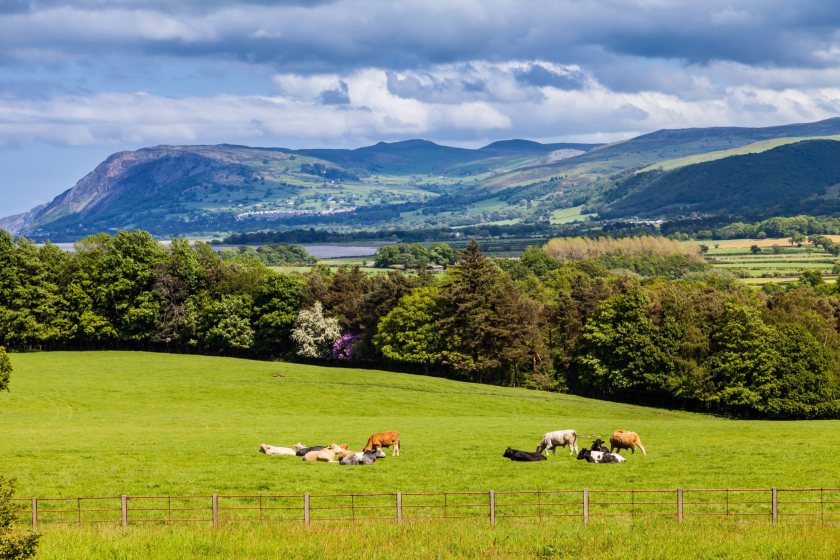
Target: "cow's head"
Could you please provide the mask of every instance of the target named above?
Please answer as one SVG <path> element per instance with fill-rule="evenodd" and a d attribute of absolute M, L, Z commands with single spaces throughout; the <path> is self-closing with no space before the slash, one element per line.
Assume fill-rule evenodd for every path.
<path fill-rule="evenodd" d="M 582 460 L 584 459 L 588 460 L 591 456 L 591 451 L 587 449 L 581 449 L 577 457 L 578 460 Z"/>
<path fill-rule="evenodd" d="M 509 458 L 513 456 L 513 452 L 512 448 L 508 447 L 504 453 L 502 457 Z"/>

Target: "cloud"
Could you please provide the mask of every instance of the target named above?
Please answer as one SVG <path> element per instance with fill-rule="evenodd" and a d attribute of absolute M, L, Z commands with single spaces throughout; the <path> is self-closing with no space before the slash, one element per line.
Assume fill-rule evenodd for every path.
<path fill-rule="evenodd" d="M 338 74 L 299 75 L 286 73 L 274 76 L 278 91 L 271 95 L 162 96 L 144 92 L 79 95 L 58 94 L 32 99 L 7 98 L 0 106 L 0 145 L 47 143 L 77 146 L 139 146 L 163 143 L 212 143 L 231 142 L 292 147 L 317 146 L 358 146 L 369 142 L 420 137 L 466 144 L 482 139 L 521 137 L 545 140 L 623 138 L 655 129 L 723 125 L 759 126 L 816 120 L 836 115 L 840 105 L 840 87 L 778 90 L 741 85 L 724 88 L 720 96 L 704 99 L 683 99 L 678 95 L 653 91 L 617 92 L 588 76 L 579 89 L 562 89 L 551 86 L 530 87 L 539 95 L 523 95 L 516 76 L 524 68 L 546 65 L 542 61 L 497 63 L 473 61 L 463 66 L 440 65 L 422 73 L 408 73 L 398 76 L 385 69 L 367 69 Z M 463 84 L 476 82 L 484 84 L 471 93 Z M 462 99 L 446 91 L 446 87 L 468 95 Z M 455 80 L 458 70 L 469 68 L 460 81 Z M 393 88 L 395 81 L 414 93 Z"/>
<path fill-rule="evenodd" d="M 583 88 L 585 84 L 585 76 L 578 68 L 564 68 L 560 69 L 542 64 L 536 63 L 529 65 L 527 68 L 515 70 L 514 74 L 517 80 L 522 84 L 539 87 L 551 87 L 566 90 L 579 90 Z"/>
<path fill-rule="evenodd" d="M 347 85 L 344 81 L 339 81 L 338 86 L 334 89 L 323 90 L 318 97 L 319 102 L 324 105 L 347 105 L 350 103 L 350 99 Z"/>
<path fill-rule="evenodd" d="M 596 53 L 703 64 L 718 60 L 777 67 L 824 67 L 838 64 L 840 11 L 824 0 L 800 0 L 795 5 L 783 0 L 741 0 L 735 9 L 730 0 L 708 0 L 702 3 L 637 0 L 533 0 L 526 9 L 516 0 L 482 3 L 471 0 L 381 2 L 377 0 L 336 0 L 331 2 L 186 0 L 177 3 L 160 0 L 82 0 L 69 4 L 64 0 L 42 0 L 29 6 L 20 0 L 6 0 L 7 13 L 0 13 L 0 48 L 7 59 L 16 60 L 20 53 L 60 52 L 69 57 L 95 56 L 104 51 L 155 56 L 220 57 L 272 65 L 276 70 L 309 73 L 373 67 L 403 70 L 475 60 L 543 60 L 560 65 L 585 64 Z M 530 80 L 553 79 L 548 67 L 531 70 Z"/>

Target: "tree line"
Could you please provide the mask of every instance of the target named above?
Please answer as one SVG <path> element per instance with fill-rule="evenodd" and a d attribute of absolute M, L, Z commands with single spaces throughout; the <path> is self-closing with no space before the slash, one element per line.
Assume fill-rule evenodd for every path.
<path fill-rule="evenodd" d="M 49 244 L 38 246 L 0 231 L 0 344 L 11 350 L 74 348 L 124 348 L 353 363 L 444 375 L 476 382 L 564 391 L 606 399 L 711 411 L 739 417 L 820 418 L 840 417 L 840 298 L 834 285 L 811 277 L 791 286 L 756 290 L 656 240 L 603 243 L 610 251 L 589 251 L 584 259 L 556 259 L 541 247 L 531 246 L 517 259 L 490 259 L 472 242 L 443 274 L 405 273 L 369 274 L 355 266 L 332 271 L 315 265 L 309 273 L 277 273 L 249 255 L 219 257 L 208 244 L 175 239 L 167 249 L 143 231 L 98 234 L 79 241 L 71 254 Z"/>

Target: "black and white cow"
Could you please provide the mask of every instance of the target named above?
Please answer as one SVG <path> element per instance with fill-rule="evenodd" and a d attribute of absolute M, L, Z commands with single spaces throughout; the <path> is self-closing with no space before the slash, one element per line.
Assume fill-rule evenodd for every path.
<path fill-rule="evenodd" d="M 577 457 L 578 460 L 585 460 L 590 463 L 621 463 L 626 461 L 626 459 L 620 455 L 607 452 L 595 451 L 584 449 L 580 451 Z"/>

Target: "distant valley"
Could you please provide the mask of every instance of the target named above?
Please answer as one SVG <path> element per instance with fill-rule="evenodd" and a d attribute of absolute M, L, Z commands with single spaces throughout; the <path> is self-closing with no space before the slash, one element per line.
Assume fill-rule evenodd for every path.
<path fill-rule="evenodd" d="M 228 145 L 204 146 L 158 146 L 114 154 L 56 199 L 27 213 L 0 219 L 0 227 L 35 239 L 73 240 L 95 232 L 139 228 L 160 235 L 221 235 L 232 232 L 309 228 L 351 231 L 397 228 L 411 229 L 454 228 L 479 225 L 555 224 L 591 216 L 598 220 L 675 219 L 699 215 L 750 219 L 795 213 L 838 213 L 837 188 L 840 182 L 840 118 L 811 123 L 763 128 L 720 128 L 664 130 L 611 144 L 544 144 L 522 140 L 499 141 L 479 149 L 453 148 L 422 140 L 378 144 L 353 150 L 262 148 Z"/>

